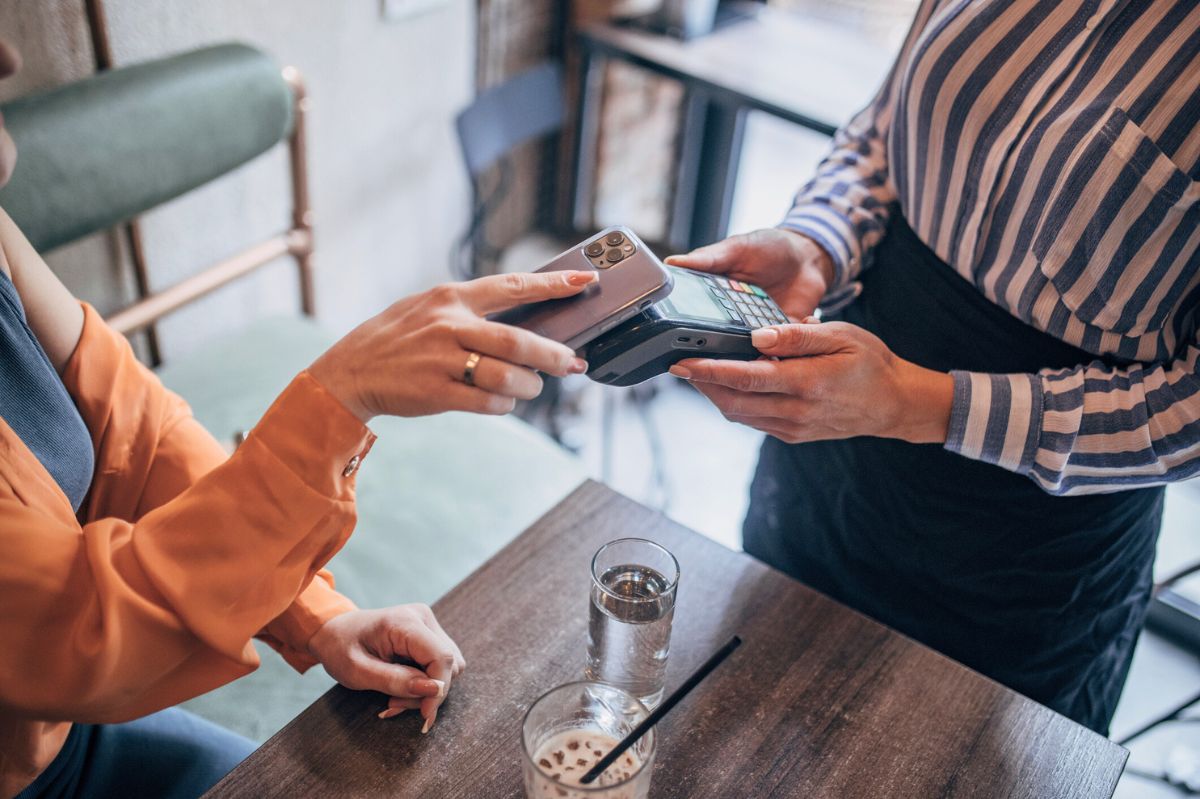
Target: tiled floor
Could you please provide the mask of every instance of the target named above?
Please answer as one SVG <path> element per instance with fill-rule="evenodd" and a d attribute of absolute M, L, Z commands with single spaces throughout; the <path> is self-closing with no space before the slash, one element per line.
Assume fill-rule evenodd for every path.
<path fill-rule="evenodd" d="M 576 430 L 584 456 L 597 477 L 602 476 L 601 424 L 604 393 L 608 391 L 614 435 L 607 480 L 617 489 L 648 504 L 661 507 L 672 517 L 728 546 L 738 548 L 740 523 L 745 510 L 748 486 L 761 437 L 752 430 L 726 422 L 702 397 L 672 377 L 653 381 L 658 394 L 638 410 L 628 390 L 587 387 L 583 420 Z M 751 120 L 736 198 L 733 225 L 735 231 L 774 224 L 786 209 L 792 194 L 827 148 L 827 140 L 764 117 Z M 1148 631 L 1141 636 L 1132 669 L 1113 727 L 1113 737 L 1119 739 L 1200 690 L 1200 657 Z M 1157 566 L 1159 577 L 1200 557 L 1200 480 L 1171 488 Z M 1185 762 L 1200 762 L 1200 723 L 1170 725 L 1132 743 L 1130 767 L 1160 773 L 1168 754 Z M 1183 795 L 1177 790 L 1125 774 L 1115 794 L 1122 799 L 1153 799 Z M 664 481 L 655 480 L 655 447 Z"/>

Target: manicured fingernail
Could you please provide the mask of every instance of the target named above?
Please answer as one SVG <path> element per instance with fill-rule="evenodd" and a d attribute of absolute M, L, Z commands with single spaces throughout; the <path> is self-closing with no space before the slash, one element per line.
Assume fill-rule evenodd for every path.
<path fill-rule="evenodd" d="M 576 357 L 570 363 L 568 371 L 573 374 L 581 374 L 586 372 L 588 368 L 588 364 L 584 359 Z"/>
<path fill-rule="evenodd" d="M 570 285 L 577 286 L 586 285 L 593 282 L 597 279 L 597 274 L 593 272 L 588 272 L 576 271 L 568 275 L 567 281 Z"/>
<path fill-rule="evenodd" d="M 378 714 L 378 718 L 386 720 L 401 714 L 405 709 L 402 708 L 388 708 Z"/>
<path fill-rule="evenodd" d="M 436 696 L 440 698 L 445 696 L 446 692 L 446 685 L 444 681 L 428 678 L 419 678 L 413 678 L 410 682 L 410 692 L 423 696 Z"/>
<path fill-rule="evenodd" d="M 426 720 L 421 730 L 421 734 L 427 734 L 432 727 L 436 719 L 437 713 L 436 707 Z"/>
<path fill-rule="evenodd" d="M 779 336 L 778 330 L 771 328 L 760 328 L 752 331 L 751 336 L 753 345 L 758 348 L 774 346 L 778 342 Z"/>
<path fill-rule="evenodd" d="M 685 367 L 679 365 L 675 365 L 670 367 L 669 371 L 671 374 L 684 379 L 690 380 L 692 376 L 690 370 Z"/>

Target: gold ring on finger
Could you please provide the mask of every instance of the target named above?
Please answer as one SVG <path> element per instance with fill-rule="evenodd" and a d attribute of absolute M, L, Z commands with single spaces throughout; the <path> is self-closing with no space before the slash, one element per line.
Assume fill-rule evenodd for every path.
<path fill-rule="evenodd" d="M 474 379 L 475 371 L 481 359 L 481 354 L 477 352 L 470 352 L 468 356 L 464 367 L 462 380 L 466 385 L 471 386 L 475 385 Z"/>

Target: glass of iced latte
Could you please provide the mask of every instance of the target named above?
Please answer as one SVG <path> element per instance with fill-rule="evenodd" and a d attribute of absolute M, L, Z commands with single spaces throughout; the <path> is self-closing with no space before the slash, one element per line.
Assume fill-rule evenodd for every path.
<path fill-rule="evenodd" d="M 580 779 L 648 715 L 646 706 L 625 690 L 601 683 L 582 681 L 555 687 L 535 701 L 525 716 L 522 729 L 524 783 L 528 799 L 648 799 L 655 750 L 655 732 L 652 728 L 589 785 L 582 785 Z"/>

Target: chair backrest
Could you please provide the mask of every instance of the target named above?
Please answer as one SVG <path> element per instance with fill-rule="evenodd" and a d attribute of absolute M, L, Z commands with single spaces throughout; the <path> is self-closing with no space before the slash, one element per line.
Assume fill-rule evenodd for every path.
<path fill-rule="evenodd" d="M 561 130 L 564 120 L 563 80 L 561 66 L 552 62 L 544 62 L 484 91 L 456 119 L 456 127 L 466 166 L 471 178 L 475 201 L 468 227 L 458 243 L 454 258 L 456 266 L 465 278 L 478 276 L 487 266 L 497 263 L 500 250 L 487 242 L 485 229 L 488 216 L 504 199 L 511 185 L 511 160 L 506 157 L 521 144 Z M 480 176 L 497 162 L 501 165 L 498 180 L 485 197 L 480 186 Z"/>
<path fill-rule="evenodd" d="M 306 313 L 311 311 L 310 265 L 311 235 L 303 155 L 304 92 L 296 76 L 283 74 L 277 64 L 262 52 L 241 44 L 225 44 L 110 71 L 39 94 L 17 99 L 2 106 L 6 123 L 18 146 L 18 165 L 9 184 L 0 190 L 0 202 L 40 252 L 116 225 L 223 175 L 288 139 L 292 146 L 294 223 L 291 229 L 211 267 L 158 294 L 145 296 L 108 320 L 123 333 L 146 327 L 163 315 L 280 256 L 292 254 L 300 262 Z"/>
<path fill-rule="evenodd" d="M 524 142 L 561 130 L 564 118 L 563 81 L 560 65 L 550 62 L 545 62 L 480 93 L 470 106 L 461 112 L 456 119 L 456 126 L 466 165 L 472 178 L 476 178 L 499 159 Z"/>

